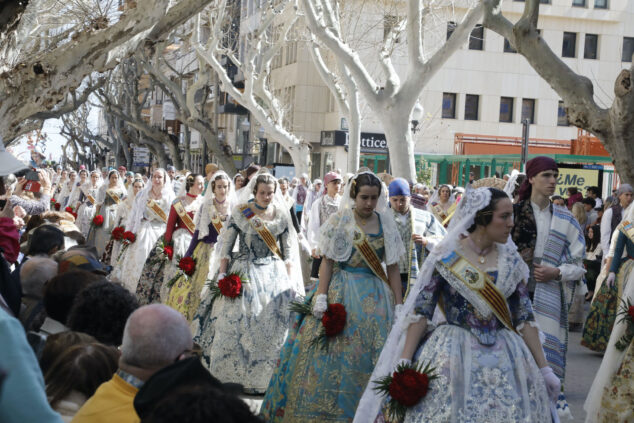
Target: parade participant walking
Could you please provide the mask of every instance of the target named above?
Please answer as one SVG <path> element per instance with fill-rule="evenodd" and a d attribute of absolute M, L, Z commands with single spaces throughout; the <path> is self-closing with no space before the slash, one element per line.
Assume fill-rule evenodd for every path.
<path fill-rule="evenodd" d="M 78 172 L 79 178 L 80 179 L 75 181 L 70 193 L 68 200 L 68 205 L 70 206 L 77 212 L 79 207 L 82 203 L 80 201 L 81 188 L 88 180 L 88 174 L 87 170 L 83 169 Z"/>
<path fill-rule="evenodd" d="M 616 192 L 616 197 L 618 201 L 605 211 L 601 219 L 601 246 L 603 251 L 606 252 L 610 250 L 610 243 L 612 235 L 621 221 L 622 219 L 623 212 L 632 202 L 633 196 L 632 198 L 633 189 L 631 185 L 627 184 L 621 184 Z M 604 256 L 604 261 L 607 259 Z"/>
<path fill-rule="evenodd" d="M 405 179 L 397 178 L 391 182 L 388 188 L 390 205 L 398 230 L 406 250 L 406 254 L 402 255 L 399 260 L 399 270 L 403 289 L 402 293 L 404 299 L 410 288 L 415 282 L 425 256 L 425 250 L 432 251 L 433 247 L 445 236 L 446 230 L 431 213 L 411 207 L 411 195 L 409 185 Z"/>
<path fill-rule="evenodd" d="M 304 210 L 304 206 L 308 195 L 309 189 L 309 183 L 307 174 L 302 174 L 297 185 L 294 189 L 292 194 L 295 204 L 295 208 L 299 222 L 302 222 L 302 215 Z"/>
<path fill-rule="evenodd" d="M 308 220 L 312 206 L 315 201 L 319 199 L 322 194 L 322 187 L 323 183 L 321 179 L 315 179 L 311 187 L 308 192 L 304 207 L 307 212 L 302 214 L 303 218 L 302 226 L 307 229 Z"/>
<path fill-rule="evenodd" d="M 209 278 L 215 276 L 220 261 L 213 253 L 217 252 L 217 241 L 222 230 L 225 226 L 236 200 L 230 177 L 223 171 L 216 171 L 210 178 L 210 183 L 204 196 L 203 203 L 196 214 L 194 221 L 196 229 L 184 257 L 194 257 L 196 264 L 194 274 L 190 277 L 182 277 L 174 284 L 170 290 L 167 304 L 183 314 L 188 321 L 192 320 L 200 304 L 202 291 Z M 206 309 L 200 312 L 200 318 L 204 323 L 212 309 Z M 205 297 L 211 297 L 212 293 L 208 288 L 205 292 Z M 211 300 L 206 302 L 211 306 Z M 211 263 L 215 265 L 212 269 Z"/>
<path fill-rule="evenodd" d="M 279 356 L 279 352 L 286 338 L 290 324 L 290 302 L 304 292 L 302 277 L 299 273 L 299 257 L 297 239 L 288 210 L 282 200 L 276 180 L 263 169 L 253 176 L 247 186 L 243 189 L 219 242 L 221 247 L 218 256 L 219 270 L 213 279 L 220 293 L 207 298 L 201 304 L 193 325 L 195 335 L 194 340 L 203 348 L 203 359 L 212 374 L 223 382 L 241 383 L 247 393 L 261 394 L 265 391 Z M 225 285 L 219 286 L 223 280 L 233 287 L 230 291 L 224 290 Z M 239 239 L 239 252 L 232 253 L 235 241 Z"/>
<path fill-rule="evenodd" d="M 431 367 L 436 378 L 430 381 L 428 394 L 406 409 L 404 421 L 410 423 L 550 422 L 551 418 L 549 395 L 553 403 L 559 391 L 560 384 L 545 360 L 524 280 L 528 277 L 528 269 L 508 236 L 514 224 L 512 202 L 504 192 L 493 188 L 469 189 L 460 204 L 447 235 L 434 249 L 424 263 L 421 273 L 392 329 L 358 407 L 354 423 L 394 421 L 383 393 L 376 390 L 378 379 L 392 375 L 400 366 Z M 429 325 L 437 305 L 441 305 L 448 324 L 438 326 L 432 333 Z"/>
<path fill-rule="evenodd" d="M 68 175 L 68 179 L 64 183 L 61 190 L 60 194 L 60 198 L 57 200 L 60 200 L 63 207 L 66 207 L 70 205 L 68 201 L 72 190 L 74 186 L 77 175 L 77 171 L 71 170 Z"/>
<path fill-rule="evenodd" d="M 121 281 L 129 291 L 135 292 L 146 260 L 157 240 L 165 231 L 169 208 L 174 197 L 173 190 L 166 171 L 160 168 L 153 172 L 151 181 L 147 185 L 137 196 L 132 210 L 125 224 L 125 231 L 134 237 L 134 241 L 127 244 L 125 251 L 120 253 L 119 266 L 113 270 L 112 277 Z"/>
<path fill-rule="evenodd" d="M 321 226 L 327 221 L 330 216 L 337 212 L 340 203 L 341 197 L 339 193 L 342 180 L 340 175 L 335 172 L 329 172 L 324 176 L 325 186 L 325 193 L 313 203 L 308 216 L 308 224 L 306 232 L 307 241 L 311 248 L 311 254 L 313 259 L 310 277 L 316 279 L 318 278 L 319 269 L 322 260 L 318 248 L 318 237 Z"/>
<path fill-rule="evenodd" d="M 452 192 L 452 189 L 449 185 L 443 184 L 432 195 L 429 202 L 428 210 L 431 211 L 441 224 L 447 227 L 456 206 L 456 200 L 455 196 Z"/>
<path fill-rule="evenodd" d="M 105 251 L 106 246 L 110 239 L 112 230 L 114 229 L 115 217 L 118 206 L 125 197 L 126 191 L 118 172 L 113 169 L 107 174 L 107 179 L 99 189 L 96 200 L 96 204 L 94 219 L 98 219 L 102 224 L 93 223 L 87 242 L 93 245 L 97 248 L 98 257 L 102 257 Z M 102 216 L 101 220 L 97 216 Z"/>
<path fill-rule="evenodd" d="M 84 236 L 87 238 L 92 219 L 95 214 L 96 200 L 98 193 L 102 183 L 99 171 L 92 171 L 90 174 L 90 180 L 80 186 L 80 194 L 78 200 L 78 204 L 80 204 L 77 209 L 78 218 L 76 224 Z"/>
<path fill-rule="evenodd" d="M 531 275 L 527 286 L 532 298 L 536 321 L 545 335 L 544 350 L 550 366 L 563 383 L 565 374 L 568 331 L 568 313 L 577 283 L 581 280 L 585 272 L 582 263 L 585 252 L 585 240 L 578 222 L 566 208 L 551 204 L 549 198 L 554 193 L 557 181 L 558 169 L 556 162 L 551 158 L 540 156 L 527 162 L 526 169 L 527 178 L 520 189 L 520 202 L 514 205 L 514 219 L 515 223 L 512 236 L 520 254 L 529 267 Z M 557 406 L 560 414 L 570 414 L 563 392 Z"/>
<path fill-rule="evenodd" d="M 128 191 L 128 195 L 123 202 L 121 202 L 117 208 L 114 225 L 115 228 L 124 226 L 128 216 L 131 212 L 135 199 L 139 192 L 143 189 L 145 185 L 142 178 L 140 177 L 133 180 Z M 110 260 L 104 260 L 104 262 L 116 267 L 118 262 L 117 260 L 122 246 L 122 243 L 111 237 L 104 255 L 107 258 L 109 254 Z"/>
<path fill-rule="evenodd" d="M 318 287 L 305 300 L 306 307 L 312 307 L 311 313 L 299 316 L 281 353 L 279 362 L 266 393 L 261 412 L 267 422 L 349 422 L 353 417 L 360 397 L 372 371 L 394 319 L 394 305 L 402 302 L 400 278 L 398 272 L 398 259 L 405 251 L 391 213 L 387 209 L 387 202 L 380 179 L 371 172 L 363 172 L 354 176 L 345 189 L 339 211 L 329 218 L 320 231 L 319 250 L 324 257 L 320 270 Z M 336 307 L 338 316 L 345 311 L 345 324 L 338 335 L 322 338 L 324 321 Z M 387 274 L 381 264 L 387 265 Z"/>

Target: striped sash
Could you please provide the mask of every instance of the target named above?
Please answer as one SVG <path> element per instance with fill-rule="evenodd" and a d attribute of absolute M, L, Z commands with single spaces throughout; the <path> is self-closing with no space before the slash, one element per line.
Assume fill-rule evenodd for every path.
<path fill-rule="evenodd" d="M 165 223 L 167 223 L 167 215 L 155 201 L 151 199 L 149 199 L 147 203 L 147 207 L 157 215 Z"/>
<path fill-rule="evenodd" d="M 91 194 L 86 194 L 86 199 L 93 205 L 97 204 L 96 203 L 95 199 L 94 198 Z"/>
<path fill-rule="evenodd" d="M 273 253 L 277 255 L 280 259 L 284 260 L 284 259 L 273 235 L 260 218 L 256 216 L 254 212 L 246 205 L 240 206 L 240 210 L 243 215 L 247 220 L 251 226 L 258 234 L 265 243 Z"/>
<path fill-rule="evenodd" d="M 353 243 L 355 247 L 361 254 L 364 261 L 374 273 L 379 278 L 389 285 L 388 278 L 381 264 L 381 261 L 372 247 L 369 243 L 366 235 L 357 225 L 356 228 L 353 239 Z"/>
<path fill-rule="evenodd" d="M 493 282 L 489 276 L 458 253 L 454 252 L 439 262 L 467 287 L 479 296 L 487 304 L 498 319 L 510 330 L 517 333 L 513 325 L 506 299 Z"/>
<path fill-rule="evenodd" d="M 634 225 L 630 222 L 626 220 L 623 220 L 617 227 L 617 229 L 627 237 L 630 241 L 634 242 Z"/>
<path fill-rule="evenodd" d="M 183 205 L 181 199 L 174 201 L 173 206 L 178 215 L 181 219 L 189 232 L 193 234 L 195 230 L 195 225 L 193 221 L 186 211 Z"/>
<path fill-rule="evenodd" d="M 117 193 L 113 191 L 109 190 L 106 191 L 106 192 L 112 199 L 116 204 L 119 204 L 121 200 L 121 199 Z"/>
<path fill-rule="evenodd" d="M 457 208 L 457 203 L 453 203 L 446 212 L 442 208 L 439 204 L 432 206 L 432 212 L 436 217 L 440 221 L 444 227 L 447 227 L 451 220 Z"/>
<path fill-rule="evenodd" d="M 215 229 L 218 234 L 220 234 L 221 230 L 222 230 L 223 226 L 222 220 L 220 219 L 220 215 L 217 210 L 215 206 L 216 205 L 211 204 L 211 209 L 212 207 L 211 214 L 211 222 Z"/>

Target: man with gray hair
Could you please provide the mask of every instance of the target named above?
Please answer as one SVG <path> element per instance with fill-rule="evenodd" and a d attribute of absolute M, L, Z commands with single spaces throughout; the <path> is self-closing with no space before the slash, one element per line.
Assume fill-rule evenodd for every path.
<path fill-rule="evenodd" d="M 604 261 L 606 260 L 608 252 L 610 248 L 610 241 L 613 233 L 621 221 L 623 215 L 623 211 L 632 203 L 632 196 L 633 190 L 631 185 L 627 184 L 621 184 L 616 193 L 617 202 L 611 207 L 604 212 L 601 221 L 601 247 L 604 252 Z"/>
<path fill-rule="evenodd" d="M 20 312 L 20 320 L 26 331 L 38 331 L 46 318 L 46 314 L 43 303 L 43 292 L 45 283 L 57 275 L 58 267 L 57 262 L 47 257 L 33 257 L 23 263 L 20 269 L 20 277 L 22 289 L 22 306 Z"/>
<path fill-rule="evenodd" d="M 187 322 L 180 313 L 169 307 L 161 304 L 151 304 L 140 308 L 131 314 L 126 323 L 124 331 L 118 370 L 111 380 L 101 385 L 94 394 L 82 407 L 73 419 L 73 423 L 94 423 L 107 422 L 130 423 L 140 421 L 133 405 L 134 398 L 139 389 L 153 374 L 176 361 L 189 357 L 193 346 L 192 336 Z"/>

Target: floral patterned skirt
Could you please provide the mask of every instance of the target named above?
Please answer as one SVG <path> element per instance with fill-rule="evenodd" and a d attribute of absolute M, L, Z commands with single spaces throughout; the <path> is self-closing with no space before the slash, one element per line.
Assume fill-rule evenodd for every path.
<path fill-rule="evenodd" d="M 352 422 L 359 401 L 389 333 L 393 319 L 393 297 L 390 287 L 364 267 L 367 272 L 336 270 L 332 276 L 328 292 L 328 303 L 340 303 L 344 305 L 347 313 L 346 324 L 342 333 L 328 341 L 327 350 L 313 342 L 321 331 L 321 321 L 311 316 L 298 316 L 281 353 L 279 362 L 267 390 L 261 411 L 266 422 L 304 423 L 309 422 Z"/>
<path fill-rule="evenodd" d="M 144 305 L 161 302 L 160 291 L 162 285 L 164 269 L 168 261 L 161 258 L 161 252 L 158 246 L 163 243 L 163 235 L 156 242 L 148 256 L 143 267 L 139 281 L 136 287 L 136 293 L 137 299 L 140 305 Z"/>
<path fill-rule="evenodd" d="M 610 287 L 603 283 L 592 302 L 590 310 L 584 326 L 581 344 L 591 350 L 603 353 L 606 349 L 615 320 L 619 301 L 619 297 L 618 286 L 623 286 L 627 276 L 634 266 L 634 260 L 628 260 L 622 264 L 614 284 Z"/>
<path fill-rule="evenodd" d="M 634 422 L 634 341 L 629 346 L 619 369 L 610 382 L 604 389 L 598 416 L 597 423 L 630 423 Z"/>
<path fill-rule="evenodd" d="M 200 303 L 201 295 L 204 286 L 207 281 L 209 269 L 209 262 L 214 245 L 201 242 L 196 246 L 193 256 L 196 261 L 196 269 L 192 277 L 188 278 L 180 276 L 170 289 L 166 304 L 180 312 L 190 323 Z"/>

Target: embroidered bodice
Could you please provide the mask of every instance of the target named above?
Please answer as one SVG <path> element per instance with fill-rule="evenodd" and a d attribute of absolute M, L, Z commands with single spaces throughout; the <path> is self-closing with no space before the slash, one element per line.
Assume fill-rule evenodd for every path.
<path fill-rule="evenodd" d="M 120 189 L 115 188 L 111 189 L 107 189 L 105 197 L 103 204 L 105 207 L 119 204 L 117 203 L 116 203 L 114 199 L 109 194 L 109 192 L 114 193 L 118 196 L 120 201 L 122 201 L 126 194 L 126 191 Z"/>
<path fill-rule="evenodd" d="M 223 232 L 223 241 L 222 245 L 221 258 L 229 258 L 243 260 L 249 260 L 256 264 L 264 264 L 277 258 L 253 227 L 249 221 L 244 215 L 238 206 L 232 210 L 231 216 Z M 284 260 L 289 259 L 290 251 L 291 247 L 289 239 L 289 232 L 285 211 L 275 209 L 273 214 L 274 218 L 271 220 L 262 220 L 275 239 L 280 250 Z M 237 253 L 232 253 L 233 247 L 239 235 L 239 248 Z M 249 207 L 256 207 L 250 202 Z M 268 207 L 275 207 L 273 204 Z"/>
<path fill-rule="evenodd" d="M 155 213 L 146 205 L 143 215 L 144 219 L 152 221 L 156 223 L 164 223 L 163 219 Z M 155 200 L 159 207 L 164 211 L 167 216 L 171 205 L 170 200 L 165 198 L 161 198 L 160 200 Z"/>

